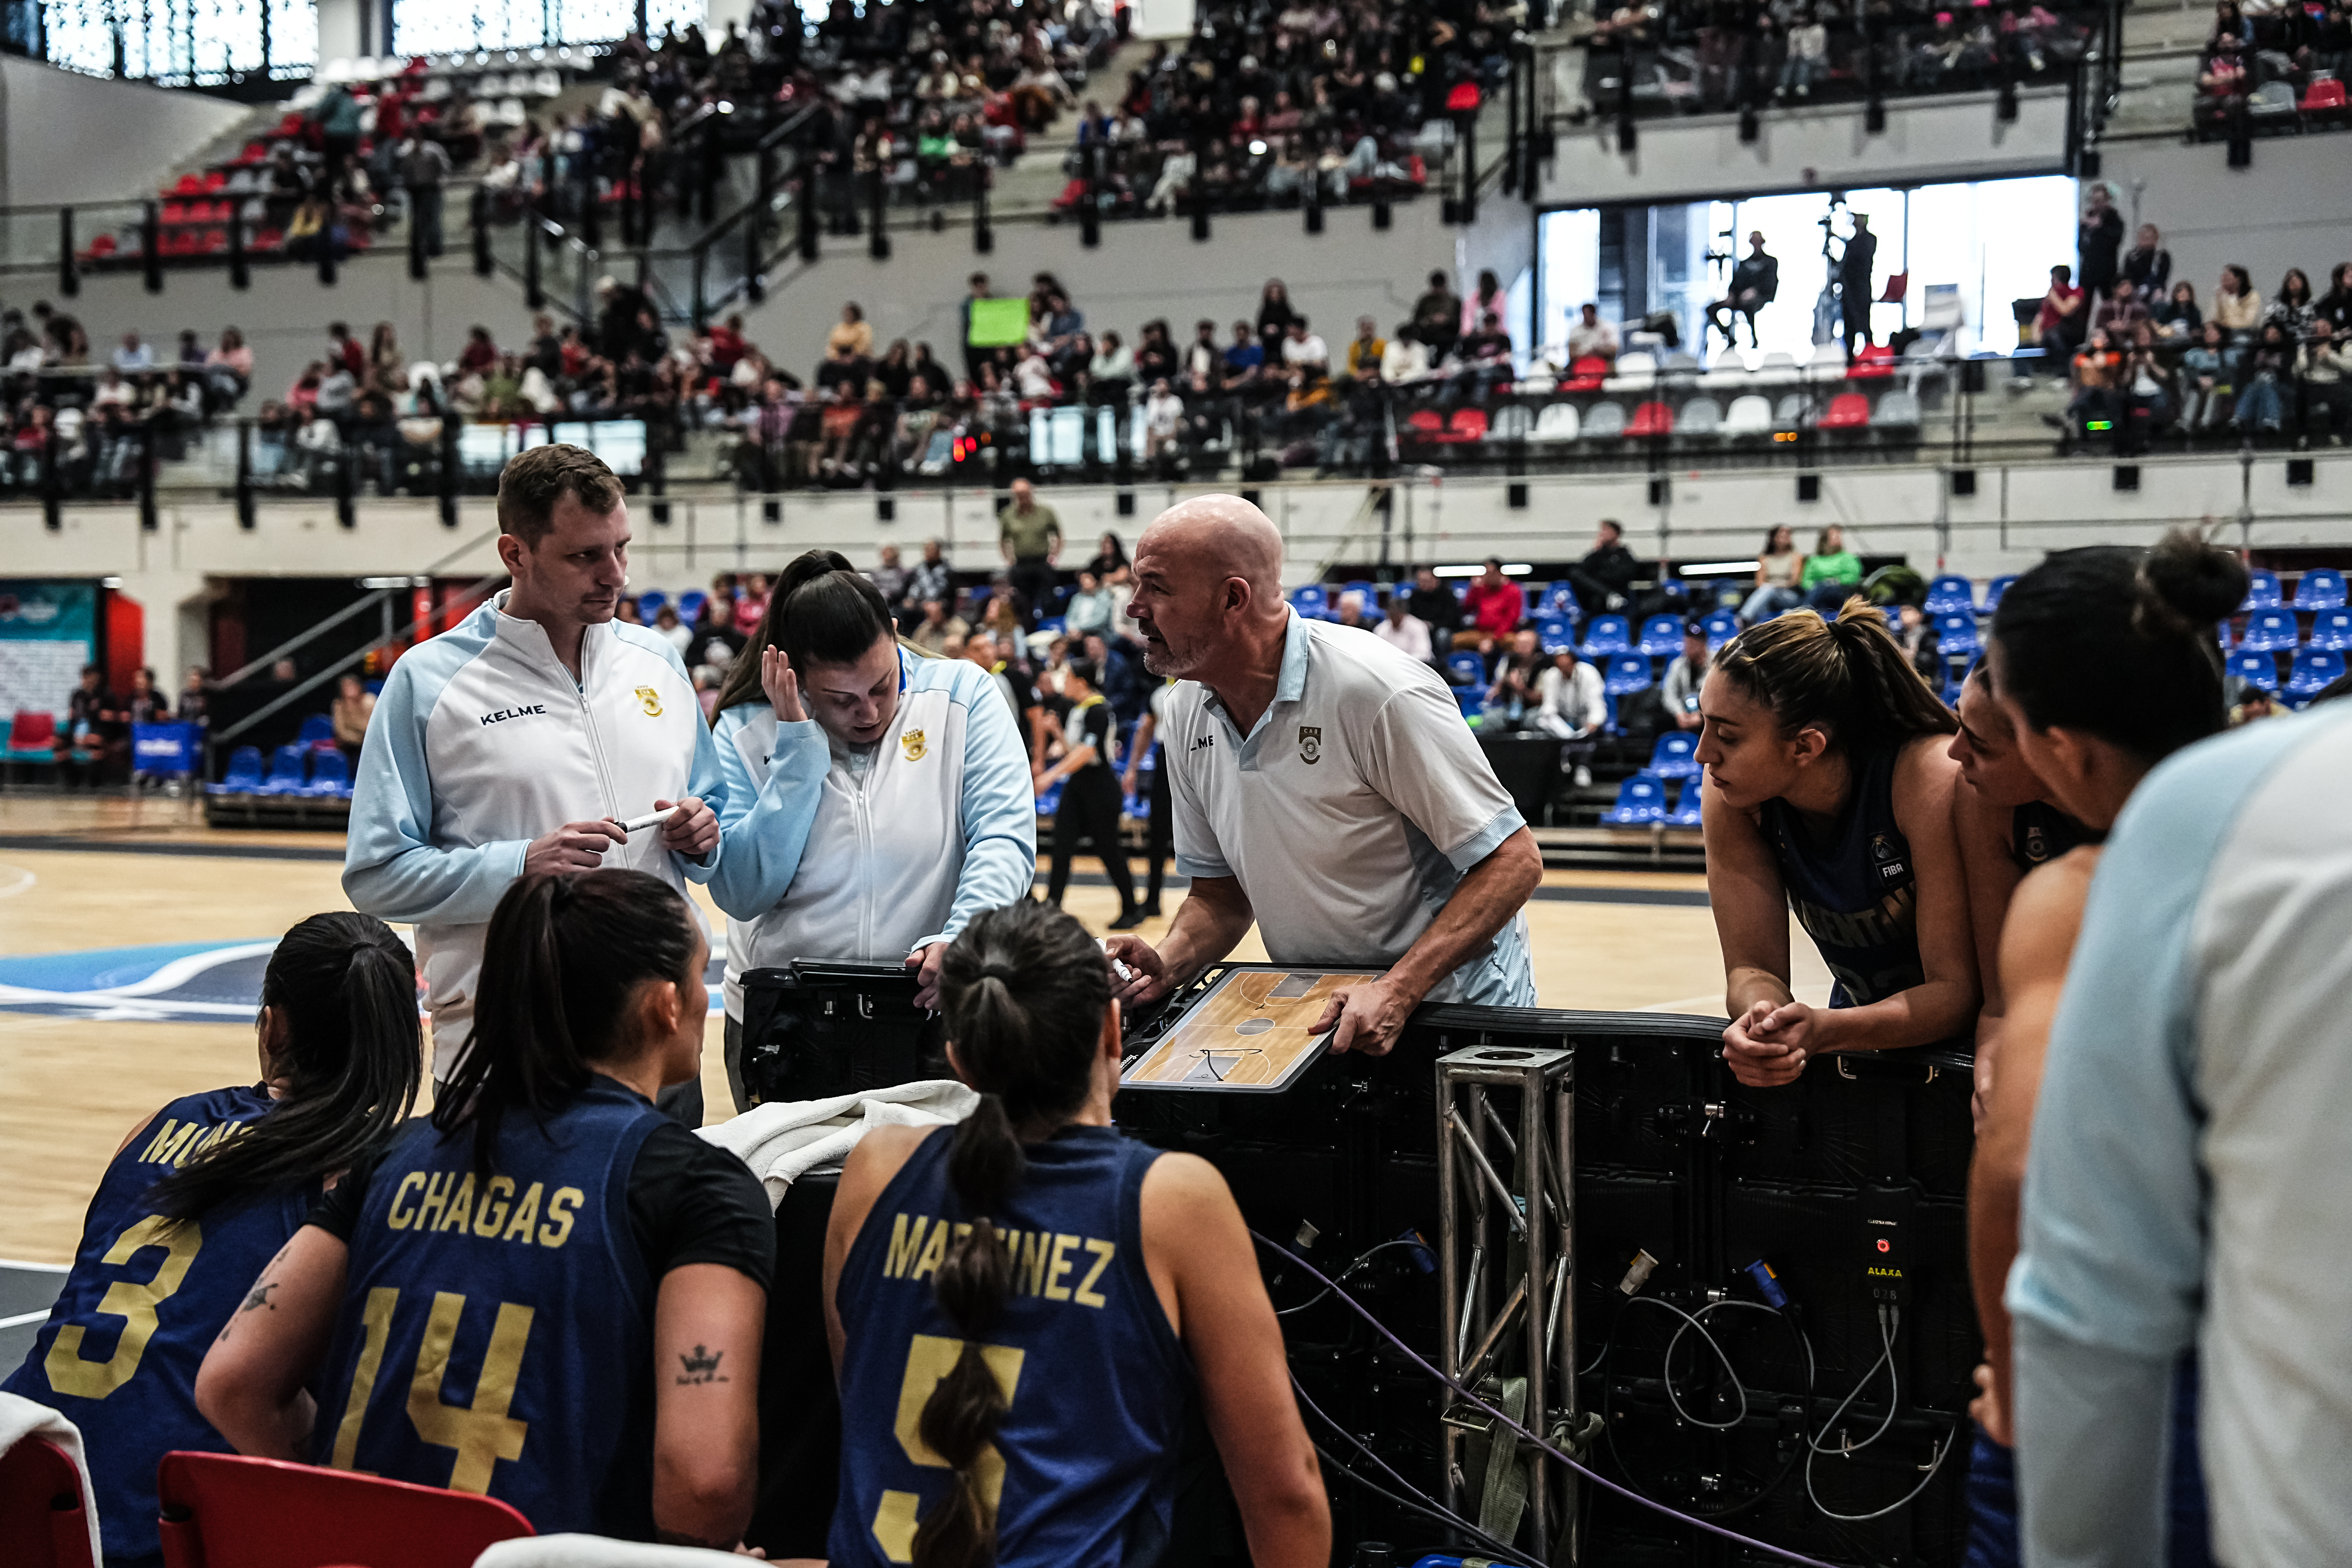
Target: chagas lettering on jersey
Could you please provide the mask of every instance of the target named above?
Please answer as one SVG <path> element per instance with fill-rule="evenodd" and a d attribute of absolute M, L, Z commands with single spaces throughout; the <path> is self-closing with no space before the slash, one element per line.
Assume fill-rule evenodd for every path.
<path fill-rule="evenodd" d="M 138 1157 L 139 1162 L 168 1164 L 176 1169 L 204 1151 L 249 1131 L 250 1123 L 244 1121 L 208 1124 L 191 1120 L 184 1124 L 164 1117 L 160 1128 Z"/>
<path fill-rule="evenodd" d="M 1108 1305 L 1108 1298 L 1094 1288 L 1117 1254 L 1115 1242 L 1069 1234 L 1005 1229 L 1000 1233 L 1013 1261 L 1013 1289 L 1026 1294 L 1099 1309 Z M 885 1278 L 923 1280 L 937 1271 L 951 1240 L 961 1238 L 971 1229 L 969 1222 L 950 1222 L 929 1215 L 895 1214 L 883 1270 Z M 1070 1280 L 1089 1254 L 1094 1260 L 1074 1285 Z"/>
<path fill-rule="evenodd" d="M 411 1172 L 403 1177 L 387 1209 L 385 1222 L 390 1230 L 470 1233 L 478 1237 L 551 1248 L 562 1247 L 571 1234 L 585 1195 L 580 1188 L 564 1185 L 545 1201 L 545 1219 L 541 1220 L 542 1183 L 533 1182 L 517 1202 L 515 1181 L 506 1175 L 492 1175 L 482 1184 L 478 1201 L 476 1173 Z"/>

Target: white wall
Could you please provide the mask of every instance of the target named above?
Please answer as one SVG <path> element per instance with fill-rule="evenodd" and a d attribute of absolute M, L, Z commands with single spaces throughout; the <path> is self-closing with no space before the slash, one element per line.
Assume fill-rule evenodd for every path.
<path fill-rule="evenodd" d="M 164 175 L 247 114 L 246 107 L 205 95 L 93 78 L 11 56 L 0 56 L 0 205 L 31 206 L 131 199 L 152 195 Z"/>
<path fill-rule="evenodd" d="M 2244 476 L 2231 458 L 2168 458 L 2146 462 L 2139 492 L 2115 493 L 2105 462 L 2036 462 L 1979 468 L 1978 496 L 1944 500 L 1944 476 L 1932 467 L 1861 467 L 1823 470 L 1819 502 L 1798 503 L 1790 470 L 1675 473 L 1664 508 L 1649 505 L 1645 475 L 1529 478 L 1529 506 L 1510 509 L 1504 479 L 1412 479 L 1401 483 L 1390 513 L 1389 561 L 1473 562 L 1492 552 L 1514 560 L 1559 562 L 1583 554 L 1601 517 L 1621 520 L 1637 553 L 1686 560 L 1749 558 L 1770 525 L 1790 523 L 1808 545 L 1814 529 L 1839 522 L 1859 552 L 1903 555 L 1923 571 L 1952 570 L 1981 579 L 2030 567 L 2048 550 L 2094 542 L 2152 543 L 2170 525 L 2222 519 L 2219 542 L 2263 548 L 2352 545 L 2352 452 L 2319 455 L 2313 487 L 2288 487 L 2284 458 L 2266 455 L 2252 469 L 2250 529 L 2235 526 Z M 458 528 L 444 528 L 433 501 L 361 501 L 356 528 L 338 528 L 330 500 L 262 502 L 256 530 L 241 531 L 226 502 L 164 507 L 157 533 L 142 534 L 130 505 L 67 508 L 59 532 L 43 531 L 32 508 L 0 508 L 13 575 L 114 577 L 147 608 L 147 661 L 161 669 L 202 661 L 207 579 L 493 573 L 495 518 L 487 497 L 464 501 Z M 926 538 L 941 537 L 959 565 L 986 566 L 995 560 L 994 498 L 979 489 L 898 491 L 893 521 L 880 521 L 873 492 L 782 496 L 777 522 L 763 522 L 759 500 L 719 492 L 672 497 L 670 523 L 656 524 L 647 500 L 633 502 L 632 578 L 639 587 L 688 588 L 722 570 L 776 569 L 799 551 L 824 545 L 868 564 L 887 542 L 912 557 Z M 1382 524 L 1362 482 L 1265 485 L 1260 500 L 1287 538 L 1291 581 L 1313 580 L 1326 563 L 1379 561 Z M 1052 487 L 1045 492 L 1073 540 L 1115 530 L 1129 543 L 1155 514 L 1201 486 L 1138 485 L 1133 516 L 1119 518 L 1110 487 Z"/>
<path fill-rule="evenodd" d="M 2126 218 L 2156 223 L 2174 258 L 2174 279 L 2194 283 L 2200 301 L 2208 303 L 2223 264 L 2244 264 L 2265 300 L 2272 299 L 2287 267 L 2301 266 L 2310 278 L 2315 297 L 2326 291 L 2327 270 L 2352 258 L 2352 176 L 2342 135 L 2260 138 L 2249 169 L 2229 169 L 2224 143 L 2191 144 L 2172 141 L 2113 144 L 2104 150 L 2100 177 L 2118 186 Z"/>

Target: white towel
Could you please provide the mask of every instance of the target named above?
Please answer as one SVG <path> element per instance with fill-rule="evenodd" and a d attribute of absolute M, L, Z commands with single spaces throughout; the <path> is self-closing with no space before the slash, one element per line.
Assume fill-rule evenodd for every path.
<path fill-rule="evenodd" d="M 882 1125 L 934 1126 L 960 1122 L 975 1110 L 979 1097 L 962 1083 L 948 1079 L 917 1081 L 816 1100 L 764 1104 L 701 1131 L 703 1137 L 741 1158 L 762 1181 L 773 1207 L 779 1205 L 792 1183 L 812 1171 L 838 1168 L 868 1130 Z"/>
<path fill-rule="evenodd" d="M 5 1453 L 21 1441 L 35 1436 L 46 1439 L 70 1458 L 79 1477 L 85 1519 L 89 1528 L 91 1562 L 102 1562 L 99 1519 L 81 1436 L 77 1426 L 59 1413 L 33 1400 L 0 1392 L 0 1453 Z"/>
<path fill-rule="evenodd" d="M 475 1560 L 474 1568 L 716 1568 L 722 1563 L 740 1566 L 749 1559 L 715 1550 L 639 1543 L 575 1532 L 548 1536 L 518 1538 L 491 1544 Z"/>

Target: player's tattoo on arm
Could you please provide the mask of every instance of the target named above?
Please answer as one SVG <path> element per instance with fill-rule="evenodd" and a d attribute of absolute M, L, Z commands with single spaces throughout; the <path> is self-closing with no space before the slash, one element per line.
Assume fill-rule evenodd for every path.
<path fill-rule="evenodd" d="M 675 1385 L 687 1386 L 730 1382 L 729 1378 L 719 1372 L 724 1351 L 710 1351 L 698 1342 L 691 1352 L 680 1352 L 678 1356 L 683 1370 L 675 1377 Z"/>
<path fill-rule="evenodd" d="M 276 1304 L 269 1300 L 270 1295 L 282 1282 L 269 1277 L 290 1251 L 293 1244 L 290 1238 L 265 1268 L 256 1284 L 244 1300 L 237 1310 L 222 1327 L 215 1338 L 215 1343 L 227 1340 L 236 1320 L 258 1308 L 266 1307 L 272 1310 L 278 1310 Z"/>
<path fill-rule="evenodd" d="M 240 1315 L 266 1306 L 274 1310 L 276 1305 L 269 1300 L 270 1292 L 278 1288 L 280 1282 L 274 1280 L 267 1280 L 255 1286 L 248 1293 L 239 1310 Z"/>

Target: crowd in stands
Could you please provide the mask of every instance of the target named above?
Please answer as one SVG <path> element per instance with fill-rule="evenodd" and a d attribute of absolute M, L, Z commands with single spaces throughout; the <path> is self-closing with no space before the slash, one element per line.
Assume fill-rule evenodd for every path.
<path fill-rule="evenodd" d="M 2277 4 L 2271 0 L 2220 0 L 2197 67 L 2197 93 L 2191 120 L 2198 135 L 2246 134 L 2263 128 L 2289 129 L 2352 125 L 2345 85 L 2347 69 L 2352 69 L 2352 15 L 2341 0 L 2306 5 Z"/>
<path fill-rule="evenodd" d="M 1919 3 L 1848 7 L 1801 0 L 1681 0 L 1672 5 L 1622 8 L 1598 16 L 1588 42 L 1583 112 L 1657 110 L 1718 112 L 1737 106 L 1885 94 L 1971 90 L 2060 76 L 2083 59 L 2097 22 L 2094 7 L 2033 0 L 1965 8 Z"/>
<path fill-rule="evenodd" d="M 2243 266 L 2226 265 L 2210 296 L 2200 300 L 2194 282 L 2172 277 L 2172 259 L 2155 224 L 2139 225 L 2130 248 L 2123 248 L 2124 224 L 2102 184 L 2088 192 L 2078 244 L 2079 268 L 2058 265 L 2025 332 L 2042 348 L 2045 366 L 2063 367 L 2070 394 L 2063 414 L 2043 416 L 2070 442 L 2092 440 L 2120 454 L 2137 452 L 2168 437 L 2188 439 L 2224 435 L 2263 443 L 2341 445 L 2352 429 L 2352 260 L 2335 264 L 2317 290 L 2303 268 L 2290 268 L 2267 300 Z M 2020 360 L 2020 387 L 2031 362 Z"/>
<path fill-rule="evenodd" d="M 128 331 L 110 347 L 92 344 L 87 328 L 71 314 L 37 300 L 28 310 L 0 309 L 0 395 L 6 412 L 5 449 L 0 456 L 0 491 L 37 489 L 53 462 L 60 487 L 77 493 L 127 495 L 134 489 L 142 454 L 156 461 L 176 459 L 209 418 L 234 409 L 248 390 L 254 359 L 236 327 L 226 328 L 209 348 L 193 328 L 181 331 L 176 348 L 160 347 Z"/>

